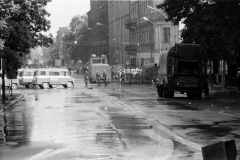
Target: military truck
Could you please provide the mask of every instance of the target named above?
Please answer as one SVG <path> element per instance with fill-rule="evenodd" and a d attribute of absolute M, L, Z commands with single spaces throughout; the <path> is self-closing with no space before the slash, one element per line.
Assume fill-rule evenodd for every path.
<path fill-rule="evenodd" d="M 107 74 L 107 82 L 110 82 L 111 78 L 111 67 L 107 62 L 107 57 L 104 55 L 103 55 L 99 57 L 97 57 L 97 56 L 93 54 L 90 59 L 89 64 L 89 80 L 91 83 L 96 82 L 96 74 L 98 70 L 102 78 L 100 79 L 103 80 L 102 74 L 103 76 L 103 73 L 104 69 Z"/>
<path fill-rule="evenodd" d="M 159 97 L 166 97 L 170 98 L 174 97 L 174 91 L 178 91 L 182 94 L 186 93 L 188 98 L 198 98 L 198 99 L 202 98 L 202 93 L 209 95 L 209 91 L 207 77 L 207 55 L 206 53 L 199 44 L 186 44 L 182 43 L 180 44 L 176 44 L 168 50 L 160 53 L 158 74 L 156 82 L 157 90 Z"/>

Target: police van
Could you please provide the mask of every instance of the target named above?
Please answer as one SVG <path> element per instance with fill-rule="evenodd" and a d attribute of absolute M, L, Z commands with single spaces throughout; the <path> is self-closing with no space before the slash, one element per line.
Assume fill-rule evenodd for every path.
<path fill-rule="evenodd" d="M 70 76 L 69 72 L 67 69 L 61 68 L 40 68 L 42 69 L 37 69 L 34 71 L 33 80 L 32 79 L 33 85 L 38 86 L 42 89 L 58 87 L 56 86 L 61 85 L 65 88 L 72 88 L 74 85 L 74 78 Z"/>

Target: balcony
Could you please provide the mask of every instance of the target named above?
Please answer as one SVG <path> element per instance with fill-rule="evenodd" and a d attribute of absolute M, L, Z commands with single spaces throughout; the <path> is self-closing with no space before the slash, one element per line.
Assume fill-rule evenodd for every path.
<path fill-rule="evenodd" d="M 125 26 L 126 28 L 130 30 L 135 30 L 137 25 L 137 19 L 128 19 L 127 21 L 126 19 Z"/>
<path fill-rule="evenodd" d="M 127 54 L 131 55 L 136 56 L 138 47 L 137 45 L 130 44 L 125 47 L 126 54 Z"/>

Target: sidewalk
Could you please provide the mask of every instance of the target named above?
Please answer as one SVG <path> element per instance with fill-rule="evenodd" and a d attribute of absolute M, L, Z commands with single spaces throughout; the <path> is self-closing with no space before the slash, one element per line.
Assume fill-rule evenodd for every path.
<path fill-rule="evenodd" d="M 14 106 L 13 105 L 17 103 L 18 101 L 24 97 L 24 95 L 20 93 L 14 93 L 11 95 L 10 96 L 7 92 L 6 94 L 6 97 L 5 104 L 0 103 L 0 113 L 1 113 L 7 110 L 12 109 L 10 108 Z M 1 102 L 1 97 L 0 100 Z"/>
<path fill-rule="evenodd" d="M 239 117 L 240 119 L 240 95 L 237 87 L 224 87 L 217 85 L 212 86 L 214 87 L 210 87 L 210 95 L 207 99 L 207 97 L 203 97 L 201 100 L 193 99 L 188 99 L 174 98 L 178 101 L 187 105 L 196 106 L 194 107 L 211 110 L 224 113 L 229 114 L 235 117 Z"/>

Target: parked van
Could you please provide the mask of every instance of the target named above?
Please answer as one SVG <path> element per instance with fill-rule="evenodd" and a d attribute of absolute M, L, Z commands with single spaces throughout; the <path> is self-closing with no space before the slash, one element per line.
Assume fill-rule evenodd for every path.
<path fill-rule="evenodd" d="M 19 85 L 22 85 L 26 87 L 24 88 L 33 88 L 32 79 L 33 81 L 33 77 L 34 71 L 37 69 L 21 69 L 19 75 Z"/>
<path fill-rule="evenodd" d="M 49 88 L 53 88 L 57 86 L 58 85 L 63 85 L 64 88 L 72 88 L 74 85 L 74 78 L 70 76 L 69 72 L 67 69 L 53 68 L 40 68 L 42 69 L 37 69 L 34 71 L 33 80 L 33 85 L 37 85 L 42 89 Z"/>
<path fill-rule="evenodd" d="M 7 77 L 5 74 L 5 87 L 9 88 L 11 85 L 13 90 L 16 89 L 18 88 L 16 87 L 20 84 L 19 83 L 18 79 L 7 79 Z M 2 79 L 0 75 L 0 85 L 2 85 Z"/>

